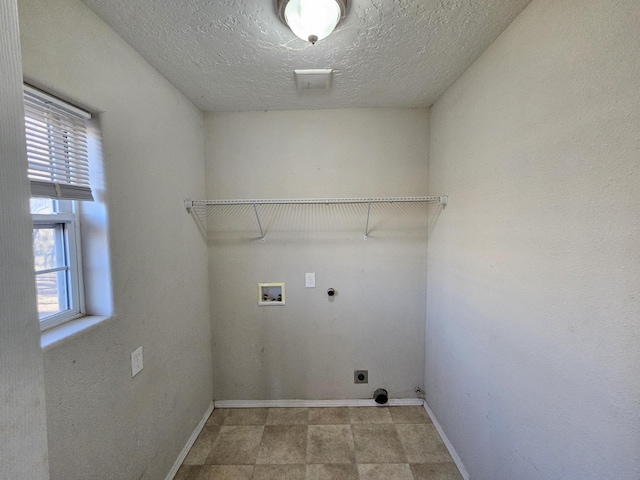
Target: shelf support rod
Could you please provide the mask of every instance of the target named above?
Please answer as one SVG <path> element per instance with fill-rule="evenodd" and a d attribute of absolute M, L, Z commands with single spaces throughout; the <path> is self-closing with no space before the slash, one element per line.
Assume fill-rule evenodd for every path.
<path fill-rule="evenodd" d="M 368 204 L 367 213 L 367 217 L 365 229 L 364 239 L 365 241 L 368 240 L 368 229 L 370 214 L 371 201 L 369 200 Z"/>
<path fill-rule="evenodd" d="M 254 213 L 255 213 L 258 224 L 260 230 L 261 240 L 263 243 L 265 240 L 265 238 L 261 224 L 258 212 L 256 205 L 256 203 L 253 203 L 253 205 Z"/>

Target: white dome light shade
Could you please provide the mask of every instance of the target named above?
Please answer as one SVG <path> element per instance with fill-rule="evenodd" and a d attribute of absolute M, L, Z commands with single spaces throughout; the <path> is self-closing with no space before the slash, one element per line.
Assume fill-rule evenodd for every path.
<path fill-rule="evenodd" d="M 284 9 L 284 19 L 286 23 L 295 35 L 302 39 L 313 43 L 326 37 L 333 31 L 343 15 L 343 7 L 335 0 L 289 0 Z"/>

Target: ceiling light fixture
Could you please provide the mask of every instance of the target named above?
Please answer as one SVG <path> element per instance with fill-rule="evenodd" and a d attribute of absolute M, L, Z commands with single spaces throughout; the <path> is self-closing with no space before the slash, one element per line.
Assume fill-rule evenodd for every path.
<path fill-rule="evenodd" d="M 329 35 L 335 28 L 345 13 L 347 0 L 277 0 L 278 13 L 280 18 L 292 31 L 296 36 L 313 44 Z"/>

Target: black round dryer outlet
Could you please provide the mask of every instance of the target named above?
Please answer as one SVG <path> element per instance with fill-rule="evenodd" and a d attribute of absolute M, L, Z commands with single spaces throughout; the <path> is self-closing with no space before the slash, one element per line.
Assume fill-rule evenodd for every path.
<path fill-rule="evenodd" d="M 382 405 L 387 403 L 388 399 L 388 394 L 387 390 L 382 388 L 379 388 L 374 391 L 373 397 L 376 403 Z"/>

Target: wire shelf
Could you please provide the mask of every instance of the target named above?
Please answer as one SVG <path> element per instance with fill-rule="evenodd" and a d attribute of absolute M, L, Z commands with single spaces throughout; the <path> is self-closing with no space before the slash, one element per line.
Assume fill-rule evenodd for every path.
<path fill-rule="evenodd" d="M 398 203 L 421 203 L 436 204 L 444 206 L 448 205 L 448 195 L 440 196 L 420 196 L 386 197 L 338 198 L 314 198 L 292 199 L 225 199 L 203 200 L 185 200 L 184 205 L 188 213 L 192 215 L 201 231 L 206 235 L 207 227 L 207 218 L 210 214 L 209 209 L 219 206 L 248 206 L 252 207 L 260 234 L 260 239 L 265 242 L 265 234 L 258 207 L 264 205 L 337 205 L 362 204 L 366 205 L 366 219 L 364 233 L 364 240 L 368 240 L 369 230 L 369 222 L 371 211 L 371 205 L 385 203 L 389 204 Z"/>

